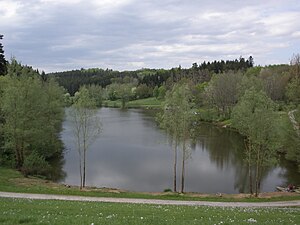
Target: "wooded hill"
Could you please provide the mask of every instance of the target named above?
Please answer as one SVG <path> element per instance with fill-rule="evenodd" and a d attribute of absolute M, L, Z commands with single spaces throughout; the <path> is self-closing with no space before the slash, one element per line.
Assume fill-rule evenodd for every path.
<path fill-rule="evenodd" d="M 134 71 L 122 71 L 122 72 L 109 69 L 104 70 L 99 68 L 83 69 L 61 72 L 49 73 L 48 76 L 54 76 L 60 85 L 64 87 L 72 96 L 79 90 L 80 86 L 93 84 L 105 87 L 110 84 L 116 79 L 122 79 L 126 77 L 137 80 L 138 84 L 144 84 L 152 88 L 156 86 L 160 87 L 162 84 L 166 83 L 169 78 L 173 81 L 177 81 L 184 77 L 191 79 L 198 83 L 200 82 L 209 81 L 213 73 L 217 74 L 230 71 L 237 71 L 241 70 L 244 71 L 254 66 L 253 58 L 251 56 L 247 59 L 240 57 L 239 59 L 231 60 L 224 60 L 209 62 L 202 62 L 201 64 L 193 63 L 191 68 L 186 69 L 179 67 L 167 70 L 165 69 L 142 69 Z"/>

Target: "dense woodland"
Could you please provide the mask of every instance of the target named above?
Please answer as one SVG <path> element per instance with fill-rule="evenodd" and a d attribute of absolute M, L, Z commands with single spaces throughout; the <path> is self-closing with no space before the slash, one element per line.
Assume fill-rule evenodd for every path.
<path fill-rule="evenodd" d="M 119 72 L 107 69 L 84 69 L 47 74 L 38 72 L 30 67 L 22 65 L 13 59 L 8 63 L 4 57 L 3 47 L 0 43 L 0 76 L 0 116 L 1 129 L 0 140 L 0 163 L 12 166 L 26 174 L 38 174 L 47 175 L 51 167 L 51 158 L 61 157 L 62 151 L 62 144 L 59 138 L 64 112 L 63 106 L 76 105 L 83 105 L 84 99 L 92 99 L 93 105 L 99 107 L 103 105 L 103 101 L 121 101 L 124 109 L 128 101 L 147 98 L 156 98 L 163 102 L 160 115 L 158 120 L 162 128 L 166 130 L 174 150 L 174 192 L 176 188 L 177 148 L 183 156 L 181 192 L 184 188 L 184 171 L 186 150 L 195 133 L 197 123 L 204 121 L 211 122 L 235 129 L 243 135 L 245 142 L 245 156 L 249 169 L 249 175 L 250 191 L 259 192 L 262 168 L 276 162 L 279 154 L 284 155 L 292 163 L 298 164 L 300 169 L 300 132 L 299 128 L 300 114 L 300 54 L 293 55 L 289 65 L 255 66 L 253 57 L 209 62 L 193 63 L 191 67 L 186 69 L 180 67 L 169 69 L 145 69 Z"/>
<path fill-rule="evenodd" d="M 196 82 L 200 82 L 209 81 L 212 73 L 218 74 L 230 71 L 237 71 L 241 70 L 243 71 L 253 66 L 253 58 L 250 56 L 246 61 L 242 56 L 238 59 L 232 60 L 208 62 L 204 62 L 199 65 L 197 63 L 193 63 L 192 67 L 188 69 L 184 69 L 180 66 L 177 68 L 173 68 L 169 70 L 161 69 L 143 69 L 135 71 L 125 71 L 121 72 L 108 69 L 105 70 L 97 68 L 89 69 L 84 69 L 53 73 L 47 74 L 50 76 L 55 76 L 59 84 L 67 90 L 69 94 L 74 95 L 82 85 L 98 85 L 104 88 L 114 82 L 114 80 L 122 79 L 128 77 L 135 80 L 138 85 L 144 84 L 151 88 L 157 86 L 159 87 L 169 81 L 174 82 L 183 78 L 183 77 L 191 79 Z"/>

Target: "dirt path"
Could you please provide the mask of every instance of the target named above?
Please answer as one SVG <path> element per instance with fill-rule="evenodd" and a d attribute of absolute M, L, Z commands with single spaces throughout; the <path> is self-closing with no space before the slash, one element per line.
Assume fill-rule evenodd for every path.
<path fill-rule="evenodd" d="M 268 202 L 219 202 L 197 201 L 189 201 L 167 200 L 145 199 L 118 198 L 96 197 L 72 196 L 61 195 L 39 194 L 16 193 L 6 192 L 0 192 L 0 197 L 17 198 L 33 199 L 54 200 L 77 201 L 105 202 L 116 203 L 124 203 L 147 204 L 170 205 L 175 205 L 198 206 L 204 206 L 227 207 L 285 207 L 296 206 L 300 207 L 300 200 L 290 201 Z"/>

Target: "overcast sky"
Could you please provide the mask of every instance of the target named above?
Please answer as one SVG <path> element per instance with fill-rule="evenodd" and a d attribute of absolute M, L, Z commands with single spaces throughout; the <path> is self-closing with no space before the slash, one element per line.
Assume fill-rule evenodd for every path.
<path fill-rule="evenodd" d="M 294 53 L 300 53 L 300 0 L 252 0 L 248 1 L 234 0 L 90 0 L 0 0 L 0 34 L 5 35 L 2 41 L 7 59 L 13 56 L 23 63 L 48 72 L 94 67 L 109 68 L 116 70 L 133 70 L 143 68 L 155 68 L 190 67 L 193 62 L 198 62 L 225 59 L 234 59 L 240 56 L 248 57 L 252 54 L 256 65 L 288 63 Z"/>

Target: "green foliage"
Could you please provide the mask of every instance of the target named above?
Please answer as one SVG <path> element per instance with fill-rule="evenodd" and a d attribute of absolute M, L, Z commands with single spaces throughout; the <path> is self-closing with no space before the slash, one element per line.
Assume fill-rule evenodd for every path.
<path fill-rule="evenodd" d="M 289 101 L 290 101 L 296 104 L 300 104 L 300 78 L 296 77 L 295 76 L 288 84 L 286 90 L 286 95 Z"/>
<path fill-rule="evenodd" d="M 43 81 L 38 73 L 28 66 L 23 66 L 13 58 L 8 67 L 8 74 L 4 78 L 0 80 L 2 89 L 1 96 L 1 106 L 3 117 L 3 130 L 4 141 L 3 152 L 5 152 L 5 156 L 14 156 L 9 160 L 15 163 L 15 167 L 22 170 L 25 162 L 32 152 L 35 152 L 47 160 L 58 153 L 62 152 L 62 144 L 59 138 L 64 111 L 63 110 L 63 90 L 56 84 L 54 80 L 50 79 Z"/>
<path fill-rule="evenodd" d="M 202 82 L 204 83 L 200 83 L 196 85 L 195 84 L 193 96 L 194 98 L 194 103 L 199 107 L 200 107 L 204 106 L 205 102 L 205 89 L 207 88 L 208 84 L 208 82 Z"/>
<path fill-rule="evenodd" d="M 200 108 L 196 111 L 197 115 L 197 120 L 201 121 L 212 122 L 216 121 L 220 118 L 218 112 L 215 108 L 202 108 L 204 107 Z"/>
<path fill-rule="evenodd" d="M 92 109 L 96 108 L 97 105 L 96 100 L 91 94 L 87 87 L 83 86 L 84 87 L 81 87 L 79 92 L 78 93 L 76 97 L 77 97 L 74 104 L 74 107 L 78 108 L 87 109 Z"/>
<path fill-rule="evenodd" d="M 167 90 L 165 86 L 163 85 L 164 86 L 160 86 L 158 89 L 158 94 L 157 99 L 161 99 L 160 100 L 165 98 L 165 97 Z"/>
<path fill-rule="evenodd" d="M 164 103 L 163 108 L 163 112 L 158 119 L 162 128 L 164 128 L 168 135 L 172 146 L 174 151 L 174 176 L 173 181 L 174 183 L 173 188 L 176 193 L 176 187 L 177 153 L 177 148 L 181 147 L 180 148 L 182 155 L 182 162 L 181 189 L 182 194 L 184 190 L 185 163 L 189 156 L 188 151 L 188 143 L 192 135 L 193 130 L 192 127 L 193 117 L 191 99 L 192 101 L 192 97 L 190 89 L 188 85 L 184 83 L 179 83 L 174 85 L 172 90 L 167 92 Z"/>
<path fill-rule="evenodd" d="M 71 106 L 73 102 L 72 99 L 71 95 L 69 93 L 65 93 L 63 97 L 63 101 L 65 106 Z"/>
<path fill-rule="evenodd" d="M 136 98 L 138 99 L 142 99 L 146 98 L 151 97 L 153 92 L 152 88 L 149 87 L 145 84 L 141 84 L 138 86 L 137 87 L 135 91 L 136 93 Z"/>
<path fill-rule="evenodd" d="M 282 143 L 282 147 L 281 152 L 285 153 L 285 156 L 288 160 L 296 162 L 298 166 L 300 172 L 300 128 L 299 123 L 300 125 L 300 106 L 298 106 L 298 108 L 294 110 L 289 111 L 289 113 L 282 116 L 281 124 L 280 129 L 281 127 L 280 138 L 280 143 Z M 294 122 L 293 120 L 292 116 L 293 118 L 294 116 Z"/>
<path fill-rule="evenodd" d="M 106 93 L 108 100 L 114 101 L 118 99 L 122 100 L 121 101 L 121 108 L 125 108 L 128 101 L 132 100 L 135 98 L 137 89 L 135 86 L 135 81 L 130 79 L 130 77 L 126 77 L 123 79 L 118 79 L 113 81 L 115 82 L 111 84 L 106 87 Z"/>
<path fill-rule="evenodd" d="M 263 84 L 261 80 L 258 77 L 254 76 L 249 76 L 243 75 L 241 81 L 238 85 L 238 99 L 242 98 L 242 96 L 244 96 L 246 91 L 250 89 L 254 89 L 258 92 L 263 90 Z"/>
<path fill-rule="evenodd" d="M 169 188 L 165 189 L 164 188 L 164 192 L 171 192 L 173 191 Z"/>
<path fill-rule="evenodd" d="M 276 142 L 277 134 L 275 125 L 277 121 L 276 114 L 274 113 L 275 105 L 271 99 L 262 91 L 258 92 L 253 88 L 246 91 L 245 94 L 234 109 L 232 115 L 232 124 L 241 134 L 245 136 L 245 141 L 246 145 L 245 154 L 249 167 L 255 164 L 256 191 L 256 195 L 258 194 L 260 187 L 260 183 L 263 167 L 274 163 L 276 153 L 276 149 L 278 149 L 277 140 Z"/>
<path fill-rule="evenodd" d="M 94 99 L 95 103 L 97 107 L 101 107 L 102 105 L 102 98 L 103 92 L 102 87 L 98 85 L 93 84 L 91 85 L 86 86 L 87 90 L 88 90 L 90 98 Z"/>
<path fill-rule="evenodd" d="M 270 98 L 274 101 L 281 101 L 285 100 L 285 90 L 288 83 L 290 79 L 290 73 L 288 73 L 288 68 L 285 64 L 284 66 L 279 66 L 271 68 L 267 67 L 268 68 L 262 68 L 259 77 L 261 79 L 263 86 L 264 90 Z"/>
<path fill-rule="evenodd" d="M 246 70 L 245 72 L 245 76 L 250 77 L 254 76 L 258 76 L 262 68 L 263 67 L 257 66 L 253 67 L 251 67 Z"/>
<path fill-rule="evenodd" d="M 225 119 L 230 117 L 231 111 L 235 104 L 237 103 L 238 99 L 238 94 L 239 86 L 241 82 L 243 76 L 239 73 L 235 73 L 231 72 L 230 73 L 226 73 L 220 74 L 213 76 L 213 77 L 206 88 L 204 93 L 207 104 L 211 106 L 212 107 L 216 107 L 216 108 L 219 112 L 220 116 L 224 117 Z"/>
<path fill-rule="evenodd" d="M 24 175 L 43 175 L 47 176 L 49 173 L 49 171 L 51 168 L 49 164 L 45 159 L 44 157 L 40 156 L 37 152 L 33 151 L 28 156 L 24 161 L 24 164 L 22 168 L 22 171 Z"/>
<path fill-rule="evenodd" d="M 158 86 L 155 86 L 153 90 L 153 94 L 152 92 L 153 97 L 158 98 L 159 93 L 158 88 Z"/>
<path fill-rule="evenodd" d="M 101 124 L 100 120 L 97 115 L 97 103 L 95 98 L 91 94 L 87 87 L 83 86 L 78 93 L 76 101 L 73 105 L 70 110 L 70 116 L 72 121 L 74 136 L 74 138 L 79 156 L 80 180 L 80 188 L 85 187 L 86 178 L 86 155 L 89 147 L 100 133 L 101 131 Z"/>
<path fill-rule="evenodd" d="M 56 77 L 60 85 L 64 87 L 72 96 L 79 90 L 81 86 L 95 84 L 104 88 L 113 83 L 134 83 L 134 86 L 144 84 L 150 88 L 159 87 L 165 84 L 168 88 L 166 89 L 171 89 L 169 85 L 184 78 L 191 80 L 195 83 L 209 82 L 212 73 L 226 73 L 230 71 L 243 71 L 249 68 L 253 67 L 253 60 L 252 56 L 247 59 L 241 57 L 238 59 L 233 60 L 206 62 L 204 62 L 198 66 L 195 62 L 192 67 L 187 69 L 180 68 L 181 66 L 167 70 L 163 69 L 150 69 L 146 68 L 134 71 L 123 71 L 121 72 L 108 69 L 104 70 L 99 68 L 84 69 L 52 73 L 47 75 Z M 117 99 L 110 98 L 110 100 L 115 100 Z"/>

